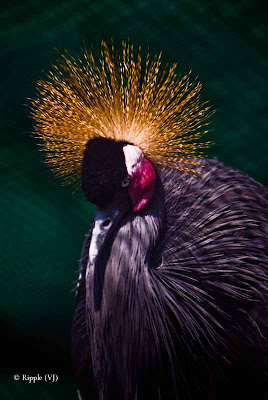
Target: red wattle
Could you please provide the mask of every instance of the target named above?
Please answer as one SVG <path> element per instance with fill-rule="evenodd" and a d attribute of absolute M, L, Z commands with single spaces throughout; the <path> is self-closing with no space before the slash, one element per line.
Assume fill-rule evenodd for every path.
<path fill-rule="evenodd" d="M 154 168 L 152 164 L 144 157 L 140 164 L 131 175 L 131 182 L 128 191 L 133 203 L 133 211 L 137 212 L 143 209 L 147 205 L 151 198 L 153 194 L 155 185 L 155 177 L 156 177 Z"/>

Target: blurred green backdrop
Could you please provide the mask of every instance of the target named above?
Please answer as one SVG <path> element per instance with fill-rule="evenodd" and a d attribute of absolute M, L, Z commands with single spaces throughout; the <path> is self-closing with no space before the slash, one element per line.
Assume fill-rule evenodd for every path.
<path fill-rule="evenodd" d="M 75 399 L 76 395 L 71 376 L 70 361 L 70 332 L 75 297 L 70 293 L 76 276 L 82 243 L 94 211 L 79 192 L 73 196 L 71 188 L 63 188 L 44 164 L 35 141 L 31 136 L 32 123 L 28 116 L 27 99 L 35 95 L 35 83 L 58 57 L 57 51 L 61 52 L 66 48 L 73 56 L 79 56 L 84 42 L 98 50 L 101 39 L 114 39 L 115 43 L 127 38 L 135 45 L 150 46 L 151 53 L 163 52 L 163 60 L 169 62 L 178 61 L 183 73 L 193 69 L 193 76 L 197 75 L 204 85 L 203 93 L 217 111 L 212 120 L 213 131 L 208 136 L 217 144 L 210 151 L 210 156 L 216 156 L 224 162 L 247 173 L 268 186 L 267 155 L 268 151 L 267 116 L 267 101 L 268 31 L 266 2 L 251 0 L 216 0 L 212 1 L 192 0 L 141 0 L 129 2 L 117 0 L 88 1 L 84 0 L 56 1 L 25 0 L 8 2 L 0 14 L 1 60 L 1 159 L 1 265 L 0 269 L 1 353 L 0 399 Z M 30 383 L 13 380 L 13 374 L 57 373 L 59 379 L 58 383 Z"/>

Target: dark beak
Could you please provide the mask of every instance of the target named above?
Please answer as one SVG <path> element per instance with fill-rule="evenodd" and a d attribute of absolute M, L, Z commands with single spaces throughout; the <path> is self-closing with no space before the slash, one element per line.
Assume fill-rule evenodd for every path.
<path fill-rule="evenodd" d="M 104 208 L 97 208 L 95 218 L 95 224 L 92 232 L 92 236 L 90 245 L 89 250 L 89 261 L 91 264 L 95 264 L 98 255 L 106 239 L 116 226 L 118 222 L 122 217 L 122 213 L 118 207 L 115 203 L 114 203 L 109 206 Z"/>
<path fill-rule="evenodd" d="M 117 193 L 113 200 L 109 203 L 102 207 L 97 206 L 89 249 L 88 268 L 92 265 L 93 279 L 94 279 L 93 286 L 94 310 L 97 311 L 100 309 L 102 300 L 106 266 L 108 261 L 113 241 L 113 235 L 124 217 L 132 210 L 132 202 L 127 191 L 122 191 Z"/>

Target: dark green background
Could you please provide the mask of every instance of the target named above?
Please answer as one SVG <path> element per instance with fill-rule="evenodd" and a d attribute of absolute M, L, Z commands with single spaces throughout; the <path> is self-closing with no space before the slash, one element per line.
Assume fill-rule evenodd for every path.
<path fill-rule="evenodd" d="M 142 0 L 129 2 L 108 0 L 96 1 L 26 1 L 10 2 L 0 13 L 1 61 L 1 116 L 0 120 L 1 138 L 1 245 L 0 296 L 1 318 L 1 366 L 0 399 L 75 399 L 76 395 L 70 372 L 69 343 L 74 300 L 70 293 L 76 274 L 81 247 L 94 210 L 79 193 L 72 195 L 71 188 L 63 188 L 60 181 L 54 178 L 43 162 L 35 141 L 31 136 L 32 122 L 28 117 L 27 98 L 35 96 L 35 83 L 58 57 L 56 49 L 61 52 L 65 49 L 79 57 L 84 42 L 98 50 L 101 39 L 113 38 L 116 43 L 128 38 L 136 45 L 150 46 L 152 53 L 163 52 L 163 61 L 179 61 L 183 73 L 191 69 L 204 84 L 203 93 L 217 111 L 212 120 L 213 131 L 208 135 L 217 145 L 209 152 L 224 162 L 249 174 L 264 184 L 268 185 L 267 164 L 268 142 L 267 96 L 268 36 L 266 3 L 250 0 L 200 1 L 188 0 L 176 1 Z M 59 383 L 39 383 L 13 382 L 14 373 L 42 374 L 47 373 L 58 373 Z"/>

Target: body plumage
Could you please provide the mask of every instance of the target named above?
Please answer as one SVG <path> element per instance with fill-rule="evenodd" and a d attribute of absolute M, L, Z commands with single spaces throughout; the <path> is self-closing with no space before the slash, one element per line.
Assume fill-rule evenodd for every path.
<path fill-rule="evenodd" d="M 86 239 L 80 267 L 82 276 L 79 285 L 73 331 L 73 353 L 75 370 L 79 378 L 93 359 L 93 368 L 86 379 L 101 389 L 100 399 L 167 399 L 224 398 L 223 393 L 229 398 L 266 398 L 268 391 L 267 375 L 268 371 L 268 322 L 267 313 L 268 271 L 268 193 L 264 187 L 247 176 L 226 166 L 215 160 L 207 160 L 201 177 L 188 176 L 168 168 L 158 168 L 159 179 L 155 197 L 141 215 L 133 215 L 122 220 L 108 245 L 101 251 L 105 254 L 95 268 L 88 263 L 89 234 Z M 91 397 L 90 384 L 86 390 L 86 399 Z M 101 292 L 102 296 L 101 306 L 98 297 Z M 82 362 L 85 355 L 85 343 L 87 356 Z"/>

